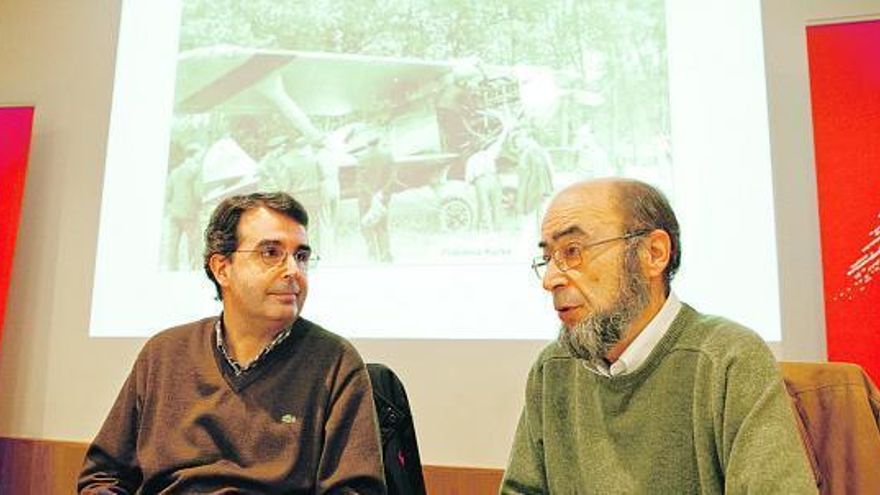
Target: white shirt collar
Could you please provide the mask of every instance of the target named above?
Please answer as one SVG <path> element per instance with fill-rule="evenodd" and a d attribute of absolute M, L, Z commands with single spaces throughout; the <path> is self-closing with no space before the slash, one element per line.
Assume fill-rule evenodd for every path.
<path fill-rule="evenodd" d="M 643 330 L 629 345 L 614 363 L 607 368 L 603 366 L 597 369 L 587 368 L 603 376 L 610 377 L 625 375 L 634 372 L 642 366 L 656 346 L 667 332 L 682 306 L 681 302 L 674 292 L 670 292 L 670 294 L 659 311 Z"/>

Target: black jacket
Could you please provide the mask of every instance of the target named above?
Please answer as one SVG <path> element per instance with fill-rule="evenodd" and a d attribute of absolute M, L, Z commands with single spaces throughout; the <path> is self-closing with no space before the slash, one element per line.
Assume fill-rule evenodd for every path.
<path fill-rule="evenodd" d="M 415 431 L 409 404 L 403 384 L 392 370 L 382 364 L 370 363 L 367 367 L 372 384 L 374 401 L 376 406 L 382 442 L 385 478 L 389 495 L 426 495 L 425 487 Z"/>

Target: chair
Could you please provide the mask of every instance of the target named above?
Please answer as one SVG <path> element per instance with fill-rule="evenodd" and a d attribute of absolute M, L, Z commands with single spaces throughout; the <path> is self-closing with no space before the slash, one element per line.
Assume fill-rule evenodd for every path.
<path fill-rule="evenodd" d="M 817 485 L 822 494 L 880 493 L 880 392 L 858 365 L 845 363 L 780 362 L 781 368 L 786 387 L 797 415 L 799 429 L 817 480 Z"/>
<path fill-rule="evenodd" d="M 372 383 L 374 400 L 379 423 L 383 452 L 385 478 L 389 495 L 426 495 L 425 485 L 414 426 L 409 403 L 403 384 L 393 371 L 383 364 L 370 363 L 366 365 Z"/>

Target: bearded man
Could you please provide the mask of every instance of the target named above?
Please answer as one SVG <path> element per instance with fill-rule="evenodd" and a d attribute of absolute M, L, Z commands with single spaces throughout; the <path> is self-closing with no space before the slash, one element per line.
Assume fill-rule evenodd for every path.
<path fill-rule="evenodd" d="M 680 263 L 679 225 L 667 199 L 654 187 L 634 180 L 608 179 L 575 184 L 559 193 L 552 201 L 543 220 L 539 246 L 544 253 L 532 263 L 562 322 L 558 341 L 545 348 L 530 371 L 523 408 L 500 493 L 508 494 L 555 493 L 565 494 L 610 493 L 817 493 L 817 487 L 799 436 L 793 411 L 772 353 L 754 332 L 723 318 L 701 314 L 679 300 L 669 286 Z"/>

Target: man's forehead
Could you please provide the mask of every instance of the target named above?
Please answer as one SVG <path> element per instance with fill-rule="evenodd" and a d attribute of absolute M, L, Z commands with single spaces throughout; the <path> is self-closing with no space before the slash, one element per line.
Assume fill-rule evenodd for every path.
<path fill-rule="evenodd" d="M 547 211 L 542 224 L 541 238 L 541 245 L 548 244 L 570 235 L 591 236 L 604 225 L 613 225 L 621 222 L 621 214 L 615 203 L 611 188 L 604 184 L 587 184 L 577 188 L 567 189 L 558 195 L 553 201 Z"/>
<path fill-rule="evenodd" d="M 264 207 L 256 207 L 243 212 L 239 220 L 237 231 L 239 244 L 249 240 L 254 242 L 269 241 L 283 242 L 291 237 L 296 238 L 299 243 L 307 243 L 307 232 L 305 227 L 295 220 L 280 212 Z"/>
<path fill-rule="evenodd" d="M 538 244 L 538 247 L 543 249 L 554 244 L 560 240 L 571 236 L 578 237 L 588 237 L 592 234 L 589 228 L 585 229 L 575 223 L 558 229 L 546 228 L 542 229 L 542 237 Z"/>

